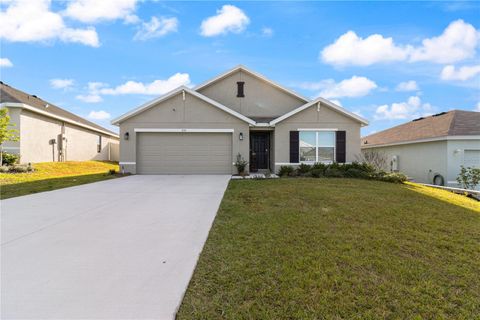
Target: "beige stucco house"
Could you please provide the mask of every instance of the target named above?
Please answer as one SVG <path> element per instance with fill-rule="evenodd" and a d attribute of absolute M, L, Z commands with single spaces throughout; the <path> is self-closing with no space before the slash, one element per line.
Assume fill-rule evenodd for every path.
<path fill-rule="evenodd" d="M 249 172 L 270 170 L 275 173 L 281 165 L 298 165 L 302 163 L 329 162 L 352 162 L 360 151 L 360 127 L 369 124 L 366 120 L 327 100 L 320 98 L 310 100 L 242 66 L 238 66 L 192 89 L 182 86 L 111 121 L 120 127 L 120 165 L 127 172 L 143 174 L 236 174 L 234 164 L 238 154 L 249 163 Z"/>
<path fill-rule="evenodd" d="M 439 113 L 432 116 L 419 118 L 400 125 L 362 138 L 362 150 L 375 150 L 386 159 L 386 170 L 403 172 L 417 182 L 454 187 L 459 187 L 456 179 L 460 171 L 460 166 L 480 168 L 480 112 L 475 112 L 456 110 Z"/>
<path fill-rule="evenodd" d="M 20 162 L 25 163 L 32 163 L 58 161 L 73 161 L 102 160 L 119 161 L 119 139 L 117 134 L 74 114 L 41 99 L 35 95 L 31 95 L 0 82 L 0 108 L 7 108 L 11 121 L 15 125 L 14 129 L 19 131 L 19 142 L 5 142 L 1 147 L 5 152 L 20 154 Z"/>

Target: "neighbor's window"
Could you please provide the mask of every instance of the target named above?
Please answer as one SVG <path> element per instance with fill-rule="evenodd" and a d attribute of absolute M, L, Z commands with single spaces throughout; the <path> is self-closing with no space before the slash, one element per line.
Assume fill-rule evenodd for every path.
<path fill-rule="evenodd" d="M 100 134 L 98 137 L 97 149 L 97 153 L 100 153 L 102 148 L 102 137 Z"/>
<path fill-rule="evenodd" d="M 299 144 L 299 154 L 300 162 L 306 162 L 310 163 L 321 162 L 333 162 L 335 159 L 335 131 L 300 131 L 299 136 L 300 143 Z"/>

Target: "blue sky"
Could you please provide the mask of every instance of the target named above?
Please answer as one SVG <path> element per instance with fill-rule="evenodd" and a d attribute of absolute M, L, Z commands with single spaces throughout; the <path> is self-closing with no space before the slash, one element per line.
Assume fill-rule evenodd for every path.
<path fill-rule="evenodd" d="M 109 128 L 111 119 L 182 84 L 193 86 L 237 65 L 242 64 L 308 97 L 323 96 L 368 119 L 371 125 L 361 130 L 363 135 L 382 130 L 417 117 L 452 109 L 480 110 L 480 6 L 478 2 L 175 2 L 120 0 L 24 1 L 9 0 L 1 4 L 0 21 L 1 57 L 0 80 L 42 98 Z"/>

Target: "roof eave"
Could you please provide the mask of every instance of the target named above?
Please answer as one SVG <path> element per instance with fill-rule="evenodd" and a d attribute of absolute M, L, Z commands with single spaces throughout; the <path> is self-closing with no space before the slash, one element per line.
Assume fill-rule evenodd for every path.
<path fill-rule="evenodd" d="M 123 115 L 112 120 L 111 123 L 118 126 L 121 122 L 126 120 L 152 107 L 156 104 L 166 100 L 175 95 L 180 93 L 180 92 L 184 91 L 224 111 L 239 119 L 244 121 L 251 125 L 255 125 L 255 121 L 227 107 L 220 103 L 205 96 L 200 93 L 193 90 L 185 86 L 181 86 L 173 90 L 136 108 L 128 112 Z"/>
<path fill-rule="evenodd" d="M 269 122 L 272 125 L 274 125 L 312 106 L 320 102 L 321 102 L 334 109 L 360 122 L 362 127 L 369 124 L 368 120 L 365 119 L 333 103 L 326 99 L 320 97 L 303 105 L 277 118 Z"/>

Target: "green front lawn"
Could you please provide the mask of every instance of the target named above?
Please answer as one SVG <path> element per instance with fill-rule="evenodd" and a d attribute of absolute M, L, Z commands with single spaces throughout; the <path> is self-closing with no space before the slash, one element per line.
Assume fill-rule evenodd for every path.
<path fill-rule="evenodd" d="M 111 175 L 107 172 L 112 169 L 118 171 L 119 167 L 117 163 L 110 162 L 94 161 L 72 162 L 51 162 L 34 164 L 35 171 L 27 173 L 0 173 L 0 198 L 5 199 L 13 197 L 46 191 L 99 181 L 119 177 L 116 175 Z"/>
<path fill-rule="evenodd" d="M 280 179 L 276 180 L 231 181 L 178 314 L 179 319 L 480 319 L 480 203 L 462 196 L 427 191 L 414 184 L 400 185 L 373 181 L 342 179 Z"/>

